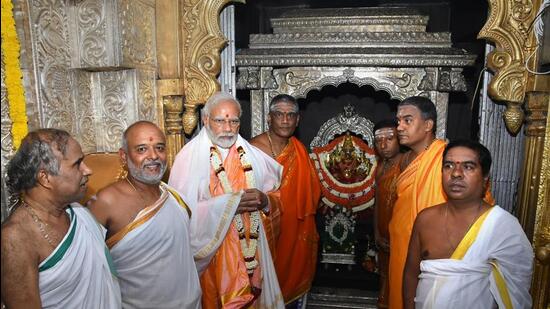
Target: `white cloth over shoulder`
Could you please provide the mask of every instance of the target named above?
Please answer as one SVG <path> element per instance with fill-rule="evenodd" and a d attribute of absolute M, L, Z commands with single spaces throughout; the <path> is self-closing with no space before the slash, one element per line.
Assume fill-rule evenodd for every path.
<path fill-rule="evenodd" d="M 195 255 L 195 260 L 200 274 L 205 270 L 222 242 L 231 224 L 242 194 L 239 192 L 212 197 L 209 189 L 211 168 L 210 157 L 210 149 L 213 145 L 204 127 L 200 133 L 181 150 L 176 157 L 170 174 L 169 183 L 186 197 L 190 204 L 193 214 L 191 225 L 192 237 L 191 245 Z M 257 189 L 265 193 L 279 189 L 282 174 L 282 166 L 274 160 L 255 147 L 251 145 L 239 135 L 236 143 L 236 147 L 242 146 L 252 167 Z M 260 264 L 263 274 L 262 291 L 259 301 L 267 306 L 283 307 L 280 289 L 263 227 L 261 225 L 259 242 Z"/>
<path fill-rule="evenodd" d="M 169 184 L 184 195 L 186 201 L 188 201 L 193 213 L 191 225 L 191 243 L 198 269 L 200 274 L 205 269 L 226 235 L 239 203 L 242 192 L 236 192 L 232 194 L 225 194 L 214 197 L 210 195 L 210 149 L 213 145 L 204 127 L 197 136 L 182 148 L 176 157 L 170 175 Z M 279 189 L 282 172 L 282 166 L 274 160 L 255 147 L 251 145 L 239 135 L 235 146 L 242 146 L 253 168 L 255 181 L 259 190 L 265 193 Z"/>
<path fill-rule="evenodd" d="M 189 216 L 186 210 L 163 184 L 161 188 L 162 192 L 160 199 L 154 204 L 142 210 L 136 217 L 125 229 L 126 234 L 111 247 L 111 254 L 118 273 L 122 295 L 123 308 L 157 308 L 162 309 L 201 308 L 201 290 L 198 275 L 190 247 Z"/>
<path fill-rule="evenodd" d="M 121 308 L 121 299 L 118 281 L 110 264 L 110 256 L 104 240 L 105 230 L 96 222 L 89 210 L 74 202 L 67 210 L 70 216 L 70 222 L 69 230 L 55 250 L 39 265 L 39 284 L 40 296 L 43 308 Z"/>
<path fill-rule="evenodd" d="M 494 206 L 483 223 L 475 240 L 461 260 L 451 259 L 423 260 L 420 265 L 421 272 L 415 298 L 416 308 L 482 309 L 493 308 L 498 304 L 498 308 L 531 308 L 531 297 L 529 292 L 532 270 L 533 252 L 529 242 L 516 218 L 498 206 Z"/>

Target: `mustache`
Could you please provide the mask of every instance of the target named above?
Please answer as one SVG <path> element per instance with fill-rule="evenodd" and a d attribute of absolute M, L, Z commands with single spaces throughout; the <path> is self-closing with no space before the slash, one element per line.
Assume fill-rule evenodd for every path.
<path fill-rule="evenodd" d="M 236 136 L 236 134 L 230 133 L 221 133 L 216 137 L 220 138 L 221 137 L 225 137 L 232 138 Z"/>
<path fill-rule="evenodd" d="M 154 159 L 156 160 L 147 160 L 142 164 L 142 168 L 151 167 L 159 166 L 163 166 L 164 162 L 159 159 Z"/>
<path fill-rule="evenodd" d="M 450 182 L 450 185 L 453 186 L 458 186 L 465 187 L 465 183 L 463 181 L 459 180 L 454 180 Z"/>

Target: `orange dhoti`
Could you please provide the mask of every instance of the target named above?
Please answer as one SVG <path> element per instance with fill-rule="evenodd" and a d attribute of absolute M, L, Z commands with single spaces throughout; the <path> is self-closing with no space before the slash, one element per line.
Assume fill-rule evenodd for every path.
<path fill-rule="evenodd" d="M 284 166 L 280 190 L 281 204 L 281 232 L 277 243 L 274 263 L 282 293 L 286 304 L 304 295 L 310 288 L 316 269 L 318 243 L 319 237 L 316 229 L 315 216 L 321 192 L 319 181 L 313 164 L 304 145 L 295 138 L 291 137 L 287 146 L 276 160 Z"/>

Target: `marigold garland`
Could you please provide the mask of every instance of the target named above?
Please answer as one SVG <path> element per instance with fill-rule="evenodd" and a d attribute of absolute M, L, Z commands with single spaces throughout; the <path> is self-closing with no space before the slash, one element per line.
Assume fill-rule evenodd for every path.
<path fill-rule="evenodd" d="M 28 131 L 24 91 L 22 83 L 22 75 L 19 62 L 20 50 L 20 46 L 16 31 L 13 13 L 13 6 L 11 0 L 1 0 L 1 38 L 2 42 L 1 46 L 2 54 L 5 66 L 5 82 L 6 86 L 10 117 L 12 122 L 11 132 L 14 146 L 17 150 L 21 141 Z"/>

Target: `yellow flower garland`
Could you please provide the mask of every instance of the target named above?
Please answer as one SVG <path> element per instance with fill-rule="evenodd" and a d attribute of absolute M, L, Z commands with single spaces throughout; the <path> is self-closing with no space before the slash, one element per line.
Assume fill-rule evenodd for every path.
<path fill-rule="evenodd" d="M 27 122 L 26 109 L 23 85 L 22 84 L 22 75 L 19 63 L 20 50 L 20 46 L 16 31 L 13 13 L 12 0 L 1 0 L 1 37 L 2 41 L 1 48 L 5 66 L 5 82 L 7 90 L 7 96 L 8 100 L 10 117 L 12 121 L 12 127 L 11 131 L 14 147 L 18 148 L 23 138 L 27 133 L 28 129 Z"/>

